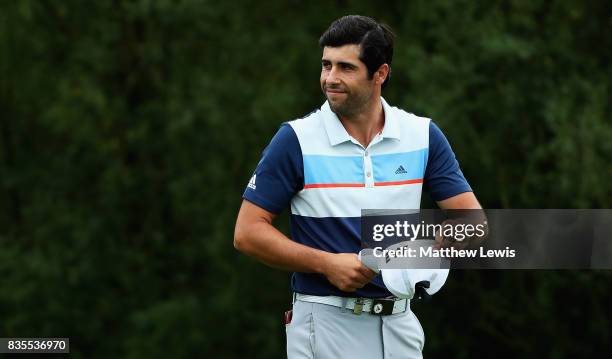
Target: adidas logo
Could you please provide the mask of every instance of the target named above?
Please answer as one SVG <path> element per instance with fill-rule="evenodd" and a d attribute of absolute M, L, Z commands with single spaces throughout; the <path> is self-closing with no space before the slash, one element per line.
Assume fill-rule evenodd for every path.
<path fill-rule="evenodd" d="M 400 165 L 395 172 L 395 174 L 406 174 L 407 172 L 402 165 Z"/>
<path fill-rule="evenodd" d="M 254 190 L 256 189 L 256 174 L 253 174 L 253 175 L 249 181 L 248 186 L 248 188 L 250 188 Z"/>

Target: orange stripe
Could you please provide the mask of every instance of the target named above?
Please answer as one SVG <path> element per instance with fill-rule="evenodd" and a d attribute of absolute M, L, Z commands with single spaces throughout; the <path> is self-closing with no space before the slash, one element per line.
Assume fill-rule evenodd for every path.
<path fill-rule="evenodd" d="M 365 187 L 365 184 L 359 183 L 341 183 L 337 184 L 312 184 L 304 185 L 304 189 L 317 188 L 327 188 L 348 187 Z"/>
<path fill-rule="evenodd" d="M 336 184 L 308 184 L 304 186 L 304 189 L 317 188 L 335 188 L 348 187 L 346 188 L 355 187 L 365 187 L 365 184 L 359 183 L 340 183 Z M 396 185 L 411 184 L 422 183 L 424 179 L 414 179 L 410 180 L 401 181 L 383 182 L 376 182 L 374 186 L 391 186 Z"/>
<path fill-rule="evenodd" d="M 375 186 L 387 186 L 398 185 L 409 184 L 422 183 L 423 181 L 423 179 L 414 179 L 410 180 L 401 181 L 387 182 L 377 182 L 376 181 Z"/>

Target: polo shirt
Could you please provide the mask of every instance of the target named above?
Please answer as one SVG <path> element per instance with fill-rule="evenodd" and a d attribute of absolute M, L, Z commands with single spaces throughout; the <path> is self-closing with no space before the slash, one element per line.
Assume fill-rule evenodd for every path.
<path fill-rule="evenodd" d="M 276 215 L 287 208 L 291 208 L 291 239 L 306 246 L 334 253 L 358 253 L 361 248 L 360 222 L 362 209 L 420 209 L 421 193 L 425 189 L 436 202 L 471 190 L 448 142 L 439 128 L 428 118 L 420 117 L 391 106 L 381 97 L 385 119 L 383 130 L 365 147 L 350 136 L 327 102 L 305 117 L 283 124 L 264 151 L 243 195 L 244 199 Z M 309 273 L 292 273 L 292 290 L 299 293 L 324 296 L 329 295 L 344 296 L 383 297 L 391 295 L 379 275 L 364 287 L 352 293 L 343 292 L 334 286 L 321 274 Z"/>

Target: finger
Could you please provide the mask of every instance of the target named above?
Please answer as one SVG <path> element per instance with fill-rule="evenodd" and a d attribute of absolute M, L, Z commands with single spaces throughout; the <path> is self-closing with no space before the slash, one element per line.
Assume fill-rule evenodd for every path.
<path fill-rule="evenodd" d="M 366 266 L 364 265 L 362 265 L 359 269 L 360 273 L 362 274 L 370 280 L 374 278 L 378 274 Z"/>
<path fill-rule="evenodd" d="M 460 242 L 458 241 L 454 243 L 454 247 L 458 249 L 464 249 L 468 247 L 469 243 L 467 240 L 465 240 Z"/>
<path fill-rule="evenodd" d="M 443 242 L 443 237 L 441 233 L 442 232 L 437 232 L 435 236 L 435 241 L 434 245 L 433 245 L 435 249 L 439 249 L 442 248 Z"/>
<path fill-rule="evenodd" d="M 363 288 L 368 282 L 369 281 L 364 281 L 366 282 L 355 282 L 351 284 L 351 288 L 354 288 L 353 291 Z"/>
<path fill-rule="evenodd" d="M 362 263 L 358 258 L 359 258 L 357 254 L 354 254 L 356 259 L 358 260 L 359 265 L 358 269 L 359 273 L 366 277 L 366 278 L 368 282 L 377 275 L 376 274 L 376 273 Z"/>
<path fill-rule="evenodd" d="M 355 274 L 355 276 L 351 279 L 353 279 L 352 283 L 359 286 L 358 288 L 361 288 L 371 280 L 367 275 L 358 270 Z"/>
<path fill-rule="evenodd" d="M 357 290 L 358 289 L 362 288 L 365 284 L 358 280 L 351 280 L 353 281 L 348 282 L 346 286 L 349 290 L 349 291 L 353 292 Z"/>
<path fill-rule="evenodd" d="M 455 243 L 454 239 L 451 237 L 449 237 L 441 236 L 440 245 L 441 248 L 448 248 L 452 247 Z"/>
<path fill-rule="evenodd" d="M 340 283 L 334 283 L 334 286 L 341 290 L 341 291 L 348 292 L 352 292 L 356 290 L 356 288 L 352 281 L 348 280 L 349 281 L 338 282 Z"/>

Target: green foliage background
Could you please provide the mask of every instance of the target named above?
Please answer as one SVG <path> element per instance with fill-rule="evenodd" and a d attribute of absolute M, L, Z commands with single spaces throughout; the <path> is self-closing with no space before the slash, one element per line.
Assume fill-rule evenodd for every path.
<path fill-rule="evenodd" d="M 434 119 L 448 136 L 469 181 L 486 208 L 606 208 L 612 198 L 612 139 L 611 106 L 612 4 L 608 1 L 390 1 L 382 3 L 342 0 L 334 2 L 269 1 L 49 1 L 19 0 L 0 3 L 0 337 L 70 336 L 73 358 L 284 357 L 284 330 L 280 319 L 290 300 L 288 275 L 268 268 L 236 252 L 232 247 L 233 228 L 242 193 L 261 152 L 281 122 L 305 115 L 324 101 L 318 86 L 320 51 L 316 40 L 333 19 L 351 12 L 369 15 L 390 24 L 398 34 L 392 79 L 384 95 L 391 104 Z M 587 357 L 610 350 L 612 290 L 609 271 L 454 271 L 444 289 L 430 303 L 413 306 L 427 333 L 425 357 L 473 358 L 505 354 L 517 357 L 560 358 Z M 286 217 L 278 222 L 286 230 Z"/>

